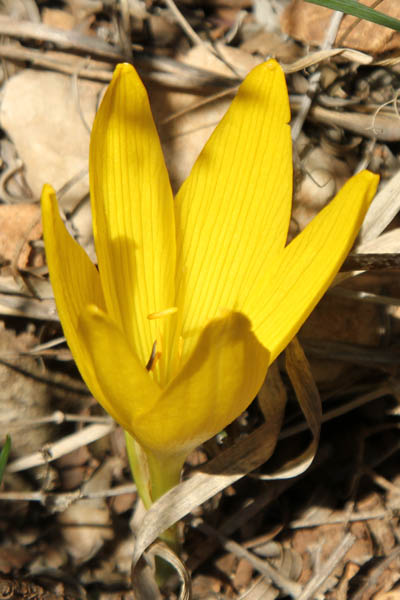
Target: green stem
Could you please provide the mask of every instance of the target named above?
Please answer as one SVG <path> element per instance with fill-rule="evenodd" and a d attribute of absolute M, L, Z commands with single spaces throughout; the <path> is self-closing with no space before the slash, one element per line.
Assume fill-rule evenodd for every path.
<path fill-rule="evenodd" d="M 171 456 L 164 457 L 148 452 L 147 455 L 151 484 L 151 495 L 153 502 L 154 502 L 169 490 L 180 482 L 180 477 L 185 457 L 180 455 L 171 457 Z"/>
<path fill-rule="evenodd" d="M 125 436 L 127 452 L 129 462 L 132 475 L 136 485 L 140 497 L 146 509 L 150 507 L 152 503 L 151 492 L 151 484 L 147 456 L 143 449 L 129 433 L 125 431 Z"/>
<path fill-rule="evenodd" d="M 185 458 L 184 456 L 164 457 L 156 456 L 149 452 L 147 455 L 151 482 L 151 494 L 153 501 L 155 501 L 180 482 L 180 476 Z M 179 542 L 177 525 L 175 525 L 165 531 L 160 535 L 160 539 L 167 543 L 174 551 L 179 552 Z"/>
<path fill-rule="evenodd" d="M 142 447 L 129 433 L 125 432 L 127 452 L 132 474 L 140 496 L 146 509 L 166 492 L 179 483 L 182 467 L 185 459 L 184 455 L 165 456 L 157 455 L 143 449 Z M 176 525 L 161 533 L 160 538 L 176 551 L 179 549 L 179 544 Z"/>

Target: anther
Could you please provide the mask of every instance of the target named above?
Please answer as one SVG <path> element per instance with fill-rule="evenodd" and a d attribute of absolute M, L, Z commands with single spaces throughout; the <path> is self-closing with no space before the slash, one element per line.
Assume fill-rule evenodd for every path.
<path fill-rule="evenodd" d="M 153 344 L 151 354 L 147 364 L 146 365 L 146 370 L 151 371 L 156 357 L 157 341 L 156 339 Z"/>
<path fill-rule="evenodd" d="M 150 320 L 154 320 L 168 316 L 174 314 L 178 311 L 178 307 L 171 307 L 161 311 L 152 313 L 146 317 Z"/>

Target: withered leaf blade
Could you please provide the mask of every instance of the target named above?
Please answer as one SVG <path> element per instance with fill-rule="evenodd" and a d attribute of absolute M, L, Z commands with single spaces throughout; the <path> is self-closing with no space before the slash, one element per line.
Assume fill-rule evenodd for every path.
<path fill-rule="evenodd" d="M 296 336 L 287 347 L 285 353 L 285 359 L 287 372 L 294 389 L 298 401 L 312 434 L 312 441 L 304 452 L 296 458 L 290 461 L 278 472 L 273 474 L 276 476 L 291 477 L 303 473 L 311 464 L 315 456 L 318 446 L 322 416 L 322 409 L 320 396 L 315 382 L 313 377 L 309 363 Z"/>
<path fill-rule="evenodd" d="M 257 479 L 266 480 L 286 479 L 298 476 L 308 469 L 314 459 L 318 446 L 322 414 L 321 402 L 318 390 L 313 377 L 309 363 L 296 336 L 285 349 L 286 369 L 289 377 L 292 384 L 298 401 L 312 435 L 312 440 L 304 452 L 292 459 L 287 460 L 282 466 L 269 473 L 256 474 Z M 287 437 L 282 432 L 280 439 Z"/>
<path fill-rule="evenodd" d="M 132 586 L 136 600 L 156 600 L 161 598 L 160 591 L 155 579 L 154 558 L 157 557 L 161 558 L 170 564 L 177 572 L 182 584 L 179 596 L 179 600 L 188 600 L 192 599 L 190 574 L 184 564 L 173 550 L 167 546 L 164 542 L 156 541 L 150 546 L 146 552 L 137 563 L 132 565 Z"/>
<path fill-rule="evenodd" d="M 281 377 L 277 361 L 276 361 L 269 367 L 267 377 L 257 396 L 258 403 L 266 422 L 268 422 L 271 417 L 275 412 L 278 406 L 280 413 L 283 418 L 283 412 L 282 407 L 286 407 L 287 396 L 286 389 Z"/>
<path fill-rule="evenodd" d="M 381 254 L 375 253 L 369 253 L 367 254 L 350 254 L 345 260 L 340 270 L 343 272 L 357 270 L 369 270 L 400 269 L 400 253 L 385 253 Z"/>
<path fill-rule="evenodd" d="M 281 427 L 285 405 L 285 394 L 277 393 L 274 402 L 267 402 L 263 408 L 267 411 L 268 421 L 257 429 L 245 439 L 241 440 L 212 460 L 200 471 L 165 494 L 148 510 L 138 531 L 133 558 L 133 570 L 145 551 L 157 538 L 161 533 L 188 514 L 195 508 L 248 473 L 259 467 L 269 459 L 274 451 Z M 312 434 L 313 438 L 307 449 L 298 457 L 286 463 L 282 469 L 262 478 L 277 479 L 293 477 L 305 471 L 314 458 L 318 444 L 322 412 L 319 394 L 308 363 L 299 342 L 296 340 L 291 342 L 286 352 L 286 366 L 300 405 Z"/>
<path fill-rule="evenodd" d="M 164 531 L 191 512 L 195 508 L 267 461 L 274 451 L 280 430 L 285 405 L 277 403 L 272 412 L 269 421 L 258 428 L 246 438 L 239 441 L 212 460 L 200 471 L 194 474 L 190 479 L 183 482 L 169 491 L 150 507 L 145 516 L 138 531 L 133 558 L 133 570 L 145 551 L 157 538 Z"/>

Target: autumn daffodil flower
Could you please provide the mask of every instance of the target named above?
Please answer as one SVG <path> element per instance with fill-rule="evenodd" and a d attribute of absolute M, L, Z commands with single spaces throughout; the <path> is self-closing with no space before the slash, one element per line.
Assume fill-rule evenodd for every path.
<path fill-rule="evenodd" d="M 246 409 L 260 389 L 270 364 L 291 340 L 329 286 L 354 242 L 378 183 L 378 177 L 366 170 L 351 178 L 324 210 L 286 247 L 292 196 L 292 160 L 289 101 L 283 71 L 273 59 L 256 67 L 244 80 L 231 106 L 211 136 L 177 195 L 173 196 L 159 140 L 144 87 L 134 68 L 127 64 L 118 65 L 95 119 L 91 136 L 89 169 L 93 228 L 98 264 L 97 269 L 66 229 L 60 217 L 54 190 L 46 184 L 42 195 L 43 227 L 48 266 L 61 324 L 78 367 L 93 396 L 134 439 L 136 460 L 141 451 L 149 470 L 149 490 L 140 489 L 148 504 L 177 482 L 185 457 L 198 445 L 218 433 Z"/>

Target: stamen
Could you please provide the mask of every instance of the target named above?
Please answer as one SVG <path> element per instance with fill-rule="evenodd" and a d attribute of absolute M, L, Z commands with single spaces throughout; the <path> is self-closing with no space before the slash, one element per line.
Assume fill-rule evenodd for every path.
<path fill-rule="evenodd" d="M 184 340 L 182 336 L 180 335 L 178 339 L 178 361 L 180 361 L 183 353 L 183 348 Z"/>
<path fill-rule="evenodd" d="M 147 364 L 146 365 L 146 370 L 151 371 L 155 362 L 156 357 L 157 341 L 156 339 L 153 344 L 151 354 Z"/>
<path fill-rule="evenodd" d="M 153 372 L 154 372 L 156 366 L 158 362 L 161 357 L 161 353 L 160 352 L 156 352 L 153 362 L 150 368 L 150 371 Z"/>
<path fill-rule="evenodd" d="M 151 354 L 148 362 L 146 365 L 146 370 L 153 372 L 157 363 L 161 357 L 162 353 L 162 337 L 161 332 L 157 337 L 153 344 Z M 157 350 L 158 347 L 158 352 Z"/>
<path fill-rule="evenodd" d="M 161 311 L 152 313 L 147 316 L 148 320 L 153 320 L 161 318 L 174 314 L 178 311 L 178 307 L 171 307 Z"/>

